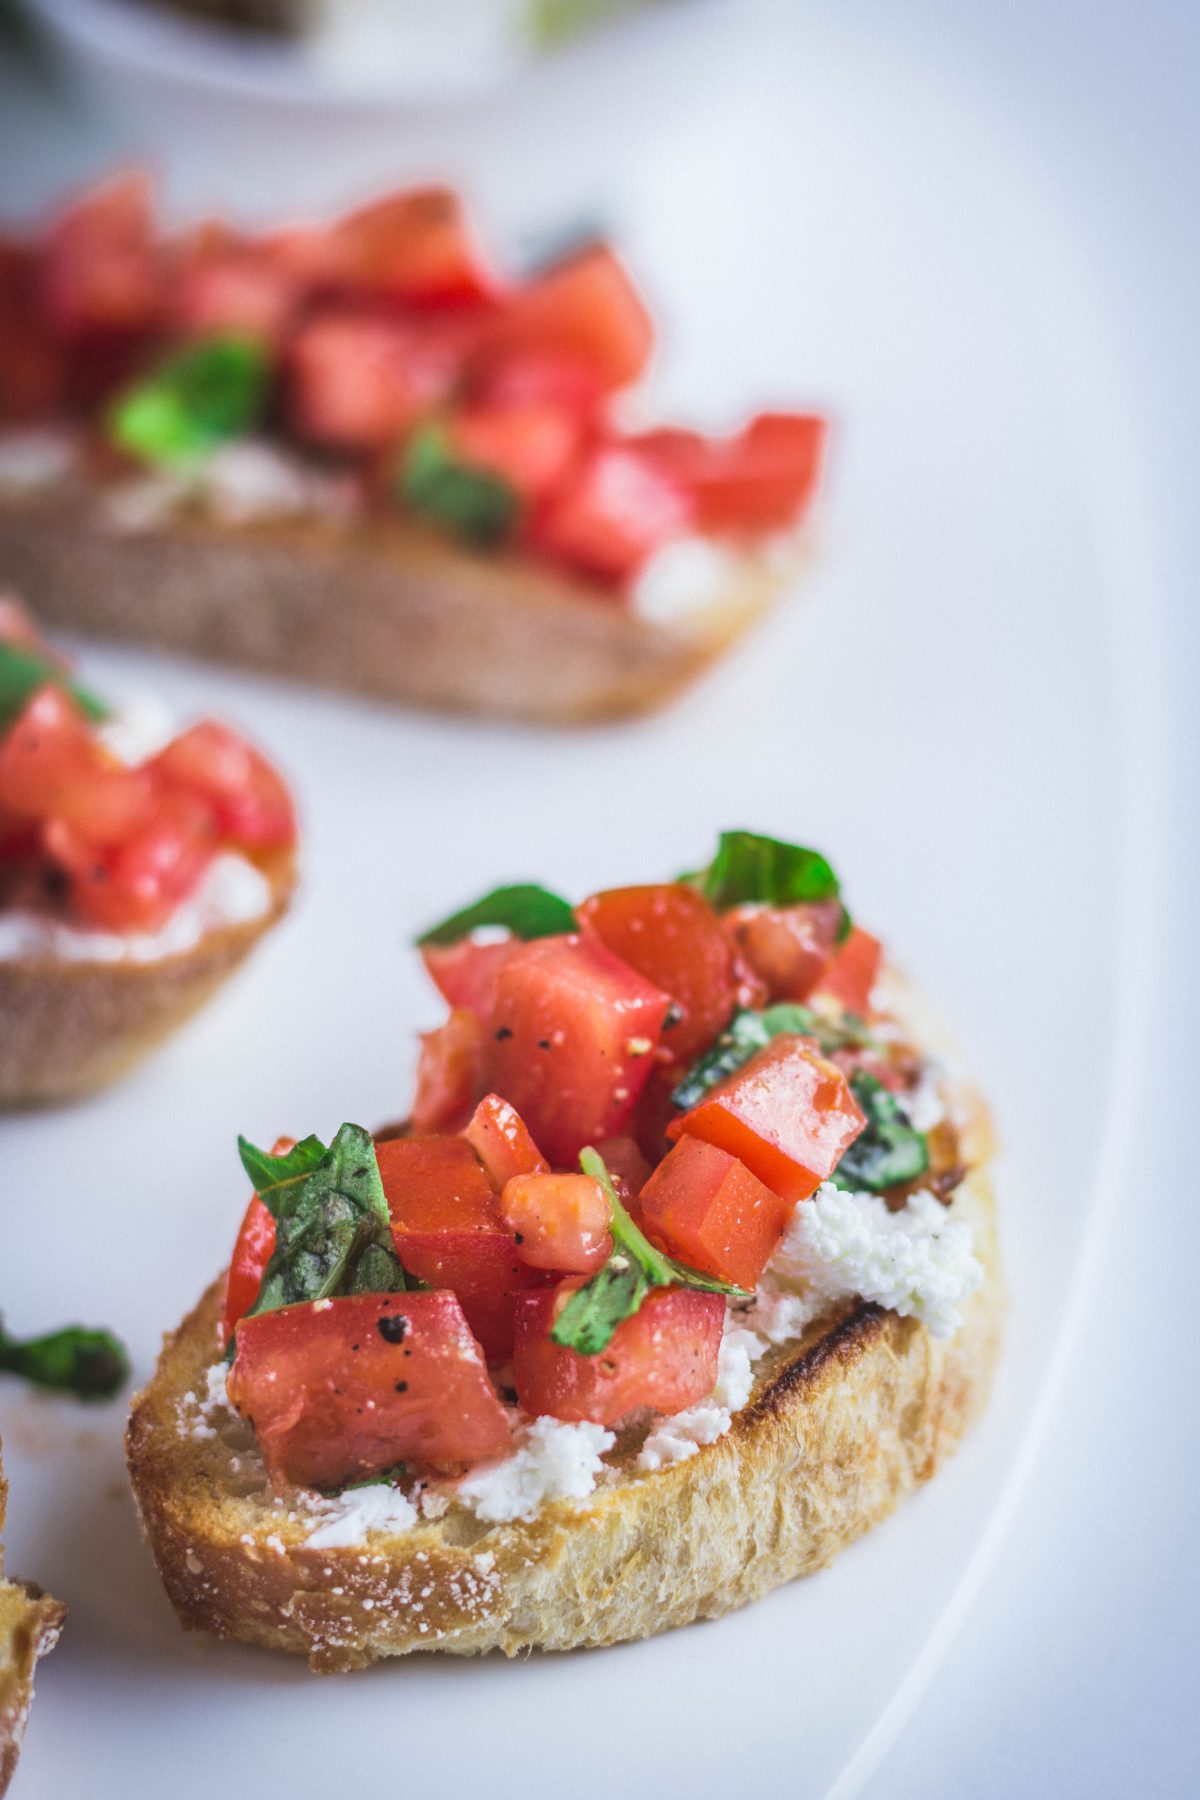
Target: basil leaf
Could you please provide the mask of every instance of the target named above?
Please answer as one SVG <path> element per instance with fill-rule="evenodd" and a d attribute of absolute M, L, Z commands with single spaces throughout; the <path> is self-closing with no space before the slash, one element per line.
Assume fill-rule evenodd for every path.
<path fill-rule="evenodd" d="M 129 1360 L 123 1344 L 107 1330 L 71 1326 L 37 1338 L 22 1341 L 9 1337 L 0 1325 L 0 1368 L 49 1389 L 71 1393 L 81 1398 L 111 1398 L 129 1377 Z"/>
<path fill-rule="evenodd" d="M 291 1150 L 277 1154 L 264 1152 L 239 1135 L 238 1148 L 243 1167 L 261 1199 L 277 1188 L 303 1178 L 314 1170 L 328 1154 L 327 1148 L 316 1135 L 311 1135 L 293 1146 Z"/>
<path fill-rule="evenodd" d="M 266 407 L 271 370 L 267 351 L 254 340 L 237 337 L 213 337 L 180 351 L 116 398 L 107 417 L 110 439 L 120 448 L 148 462 L 187 462 L 206 455 L 225 441 L 247 435 L 259 421 Z"/>
<path fill-rule="evenodd" d="M 527 940 L 573 932 L 578 927 L 574 912 L 567 901 L 536 884 L 518 884 L 497 888 L 472 905 L 457 912 L 426 931 L 416 940 L 419 945 L 447 945 L 467 937 L 475 930 L 487 927 L 502 927 L 517 937 Z"/>
<path fill-rule="evenodd" d="M 351 1294 L 401 1291 L 408 1283 L 393 1244 L 388 1210 L 371 1136 L 363 1127 L 346 1123 L 314 1166 L 283 1181 L 273 1179 L 275 1171 L 268 1166 L 269 1185 L 256 1190 L 276 1221 L 276 1243 L 250 1316 L 300 1302 Z M 249 1169 L 259 1157 L 268 1165 L 305 1154 L 299 1161 L 312 1157 L 319 1141 L 311 1137 L 282 1159 L 267 1158 L 250 1147 Z"/>
<path fill-rule="evenodd" d="M 443 429 L 428 424 L 414 432 L 401 459 L 397 479 L 398 495 L 407 506 L 450 530 L 457 537 L 476 547 L 495 545 L 509 535 L 521 510 L 517 491 L 493 471 L 457 458 Z"/>
<path fill-rule="evenodd" d="M 900 1101 L 880 1080 L 862 1070 L 851 1075 L 850 1086 L 867 1119 L 866 1127 L 845 1152 L 830 1180 L 841 1189 L 880 1192 L 923 1175 L 930 1165 L 927 1139 L 912 1124 Z"/>
<path fill-rule="evenodd" d="M 779 905 L 814 904 L 840 898 L 839 882 L 829 862 L 816 850 L 742 830 L 733 830 L 720 834 L 716 856 L 706 869 L 682 879 L 697 887 L 718 911 L 742 904 L 759 903 Z M 844 906 L 839 941 L 843 940 L 850 930 L 850 917 Z"/>
<path fill-rule="evenodd" d="M 586 1355 L 596 1355 L 607 1347 L 620 1323 L 637 1312 L 651 1289 L 676 1285 L 738 1298 L 749 1298 L 747 1291 L 691 1269 L 653 1247 L 622 1205 L 604 1161 L 590 1146 L 580 1153 L 580 1169 L 599 1181 L 609 1201 L 614 1250 L 605 1266 L 571 1297 L 551 1328 L 552 1341 Z"/>
<path fill-rule="evenodd" d="M 710 1090 L 742 1066 L 777 1035 L 792 1034 L 813 1038 L 825 1056 L 846 1048 L 872 1048 L 875 1040 L 855 1014 L 844 1014 L 835 1021 L 799 1003 L 778 1003 L 760 1012 L 745 1010 L 736 1013 L 727 1028 L 691 1067 L 671 1095 L 673 1105 L 685 1110 L 697 1104 Z"/>
<path fill-rule="evenodd" d="M 0 641 L 0 731 L 6 729 L 16 718 L 38 689 L 48 684 L 58 687 L 69 695 L 82 714 L 92 722 L 103 722 L 111 710 L 87 690 L 75 683 L 49 658 L 29 647 Z"/>

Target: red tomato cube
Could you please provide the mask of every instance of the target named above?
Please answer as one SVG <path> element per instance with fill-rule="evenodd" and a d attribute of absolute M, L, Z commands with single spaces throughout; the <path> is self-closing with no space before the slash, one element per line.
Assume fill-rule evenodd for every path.
<path fill-rule="evenodd" d="M 498 971 L 517 945 L 515 940 L 508 939 L 492 943 L 479 943 L 467 938 L 448 945 L 429 944 L 422 947 L 421 956 L 428 974 L 451 1007 L 468 1009 L 484 1020 L 489 1019 L 494 1002 Z"/>
<path fill-rule="evenodd" d="M 62 818 L 53 818 L 42 831 L 47 853 L 70 873 L 73 904 L 83 918 L 109 931 L 155 931 L 165 924 L 179 905 L 198 885 L 220 844 L 211 809 L 189 793 L 163 791 L 149 823 L 125 841 L 111 848 L 97 849 Z"/>
<path fill-rule="evenodd" d="M 42 299 L 55 333 L 68 337 L 97 333 L 139 333 L 153 328 L 160 320 L 165 292 L 164 268 L 157 244 L 151 184 L 143 173 L 127 173 L 89 192 L 53 222 L 45 245 L 42 266 Z"/>
<path fill-rule="evenodd" d="M 629 1135 L 619 1135 L 597 1141 L 593 1146 L 604 1162 L 622 1200 L 627 1204 L 636 1198 L 651 1172 L 651 1164 L 643 1154 L 635 1138 Z"/>
<path fill-rule="evenodd" d="M 861 1132 L 866 1122 L 841 1069 L 823 1057 L 813 1041 L 789 1034 L 777 1037 L 668 1128 L 672 1140 L 686 1135 L 713 1144 L 735 1157 L 786 1202 L 808 1198 L 832 1172 L 847 1148 Z"/>
<path fill-rule="evenodd" d="M 698 529 L 709 532 L 765 532 L 794 526 L 809 505 L 819 477 L 827 431 L 825 420 L 815 416 L 767 414 L 754 419 L 741 433 L 726 439 L 710 439 L 690 431 L 668 428 L 646 433 L 633 440 L 639 449 L 683 486 L 693 502 Z"/>
<path fill-rule="evenodd" d="M 664 1045 L 680 1063 L 687 1063 L 726 1026 L 737 1002 L 737 983 L 732 946 L 713 907 L 696 891 L 675 882 L 609 890 L 590 897 L 576 911 L 584 932 L 596 935 L 612 952 L 669 995 L 682 1015 L 665 1028 Z"/>
<path fill-rule="evenodd" d="M 505 1452 L 512 1441 L 508 1420 L 456 1297 L 446 1291 L 346 1296 L 293 1306 L 243 1319 L 237 1333 L 237 1354 L 227 1379 L 231 1403 L 252 1424 L 272 1482 L 332 1488 L 382 1471 L 397 1462 L 447 1472 Z"/>
<path fill-rule="evenodd" d="M 600 447 L 584 460 L 570 482 L 530 521 L 527 534 L 530 547 L 602 582 L 619 585 L 632 580 L 655 551 L 693 528 L 691 503 L 680 486 L 635 449 L 616 445 Z"/>
<path fill-rule="evenodd" d="M 882 958 L 882 946 L 878 939 L 855 925 L 821 976 L 819 991 L 837 998 L 850 1011 L 867 1018 L 871 1011 L 871 996 L 878 977 Z"/>
<path fill-rule="evenodd" d="M 835 901 L 782 907 L 743 905 L 725 916 L 724 923 L 750 968 L 763 981 L 772 1000 L 804 1001 L 817 985 L 832 958 L 843 914 L 840 903 Z"/>
<path fill-rule="evenodd" d="M 94 744 L 89 727 L 68 696 L 60 689 L 49 684 L 35 692 L 6 732 L 0 735 L 0 808 L 17 818 L 42 819 L 53 811 L 74 782 L 103 768 L 105 762 Z"/>
<path fill-rule="evenodd" d="M 557 1315 L 580 1284 L 577 1279 L 561 1283 L 557 1288 L 524 1295 L 518 1302 L 514 1372 L 519 1401 L 528 1412 L 573 1421 L 589 1420 L 612 1426 L 642 1407 L 669 1414 L 705 1399 L 715 1387 L 725 1308 L 723 1297 L 682 1288 L 657 1289 L 647 1296 L 637 1313 L 620 1324 L 607 1348 L 591 1358 L 555 1343 L 549 1334 Z"/>
<path fill-rule="evenodd" d="M 296 835 L 295 813 L 290 791 L 275 766 L 239 733 L 213 719 L 205 719 L 179 735 L 154 758 L 149 766 L 169 785 L 191 792 L 209 803 L 222 833 L 239 845 L 249 848 L 280 847 L 294 842 Z"/>
<path fill-rule="evenodd" d="M 214 255 L 203 255 L 181 271 L 173 301 L 173 323 L 187 338 L 231 334 L 252 338 L 272 349 L 281 345 L 301 298 L 300 286 L 292 271 L 262 247 L 233 245 Z"/>
<path fill-rule="evenodd" d="M 331 309 L 313 316 L 294 336 L 289 351 L 289 413 L 296 433 L 307 442 L 349 451 L 372 452 L 387 450 L 425 413 L 447 398 L 456 368 L 446 349 L 400 319 Z"/>
<path fill-rule="evenodd" d="M 432 187 L 392 193 L 354 212 L 311 243 L 316 250 L 313 267 L 327 279 L 349 288 L 414 306 L 434 308 L 469 306 L 493 298 L 498 290 L 472 234 L 460 199 L 448 189 Z"/>
<path fill-rule="evenodd" d="M 651 1241 L 689 1266 L 747 1289 L 754 1289 L 784 1230 L 794 1208 L 726 1151 L 695 1137 L 682 1137 L 650 1177 L 638 1198 L 637 1218 Z"/>
<path fill-rule="evenodd" d="M 391 1139 L 377 1145 L 377 1156 L 397 1251 L 407 1271 L 437 1288 L 449 1288 L 460 1298 L 465 1316 L 491 1361 L 505 1361 L 512 1353 L 514 1296 L 539 1278 L 521 1259 L 501 1210 L 500 1201 L 469 1144 L 460 1137 L 435 1136 Z"/>
<path fill-rule="evenodd" d="M 520 1259 L 533 1267 L 565 1273 L 593 1274 L 607 1261 L 613 1247 L 610 1204 L 601 1183 L 586 1174 L 536 1173 L 514 1176 L 505 1186 L 500 1200 L 505 1223 L 512 1232 Z"/>
<path fill-rule="evenodd" d="M 498 1095 L 488 1094 L 480 1101 L 464 1134 L 497 1193 L 502 1193 L 507 1183 L 518 1176 L 544 1174 L 550 1169 L 517 1111 Z"/>
<path fill-rule="evenodd" d="M 526 502 L 539 502 L 561 484 L 579 451 L 583 430 L 566 409 L 545 404 L 476 404 L 459 407 L 445 424 L 451 453 L 461 463 L 499 476 Z"/>
<path fill-rule="evenodd" d="M 596 941 L 572 934 L 536 940 L 516 947 L 500 969 L 484 1053 L 484 1085 L 514 1104 L 543 1152 L 555 1167 L 573 1166 L 583 1146 L 623 1131 L 650 1071 L 670 998 Z"/>
<path fill-rule="evenodd" d="M 256 1193 L 252 1193 L 241 1224 L 226 1277 L 222 1328 L 224 1341 L 227 1346 L 237 1324 L 257 1300 L 266 1268 L 275 1247 L 276 1229 L 274 1218 Z M 291 1149 L 296 1140 L 285 1136 L 277 1139 L 272 1148 L 272 1155 L 280 1155 Z"/>
<path fill-rule="evenodd" d="M 442 1026 L 421 1035 L 412 1119 L 417 1132 L 454 1131 L 461 1129 L 469 1118 L 482 1082 L 484 1028 L 478 1017 L 468 1009 L 455 1007 Z"/>
<path fill-rule="evenodd" d="M 591 367 L 611 390 L 629 385 L 643 373 L 654 345 L 653 323 L 626 270 L 609 246 L 597 244 L 580 251 L 529 282 L 496 313 L 483 337 L 476 365 L 482 367 L 528 353 L 575 359 Z"/>

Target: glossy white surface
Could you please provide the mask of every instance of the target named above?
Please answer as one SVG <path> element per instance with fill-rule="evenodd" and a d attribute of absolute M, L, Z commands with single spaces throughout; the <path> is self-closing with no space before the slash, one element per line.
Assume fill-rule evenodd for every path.
<path fill-rule="evenodd" d="M 157 1339 L 224 1256 L 242 1201 L 232 1137 L 394 1115 L 411 1070 L 411 1029 L 437 1012 L 401 949 L 404 935 L 494 878 L 539 874 L 570 891 L 687 865 L 721 823 L 758 824 L 825 844 L 844 869 L 852 901 L 932 987 L 994 1097 L 1005 1142 L 1005 1240 L 1014 1298 L 1008 1354 L 989 1421 L 933 1486 L 826 1574 L 719 1624 L 605 1654 L 460 1667 L 428 1661 L 318 1686 L 295 1664 L 180 1638 L 139 1545 L 120 1481 L 119 1419 L 0 1391 L 0 1417 L 14 1476 L 12 1561 L 73 1600 L 71 1627 L 44 1673 L 19 1792 L 23 1800 L 73 1791 L 197 1794 L 270 1756 L 271 1791 L 301 1795 L 380 1780 L 400 1748 L 406 1782 L 486 1783 L 498 1795 L 580 1795 L 786 1784 L 796 1800 L 860 1787 L 920 1693 L 985 1570 L 1047 1417 L 1095 1226 L 1125 1181 L 1146 969 L 1135 953 L 1156 895 L 1153 631 L 1132 612 L 1153 589 L 1117 360 L 1053 197 L 1011 141 L 992 133 L 956 85 L 878 43 L 812 28 L 772 50 L 732 37 L 704 116 L 676 120 L 665 154 L 619 194 L 630 256 L 652 279 L 674 331 L 659 393 L 717 418 L 759 399 L 828 400 L 841 424 L 825 559 L 807 594 L 706 687 L 661 721 L 570 739 L 412 719 L 148 657 L 96 653 L 92 674 L 151 685 L 186 712 L 215 694 L 295 771 L 310 821 L 307 891 L 295 918 L 216 1008 L 126 1088 L 80 1111 L 3 1126 L 5 1194 L 39 1196 L 39 1216 L 6 1241 L 5 1297 L 14 1327 L 76 1314 L 117 1324 L 146 1371 Z M 537 1759 L 507 1759 L 512 1740 L 538 1743 Z M 603 1754 L 577 1759 L 598 1720 Z M 181 192 L 190 178 L 182 149 L 172 171 Z"/>

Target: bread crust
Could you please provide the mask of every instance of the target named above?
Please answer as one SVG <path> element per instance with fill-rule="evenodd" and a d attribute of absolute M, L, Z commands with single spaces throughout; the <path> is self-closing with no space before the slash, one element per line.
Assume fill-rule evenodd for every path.
<path fill-rule="evenodd" d="M 272 905 L 261 917 L 211 930 L 189 951 L 144 963 L 106 963 L 45 956 L 0 960 L 0 1108 L 25 1107 L 73 1100 L 104 1087 L 125 1073 L 198 1010 L 235 970 L 288 908 L 296 880 L 291 853 L 264 869 L 272 885 Z"/>
<path fill-rule="evenodd" d="M 129 1468 L 143 1528 L 183 1625 L 307 1656 L 315 1670 L 343 1670 L 420 1649 L 466 1654 L 607 1645 L 723 1614 L 827 1563 L 933 1475 L 983 1408 L 998 1348 L 1003 1299 L 990 1183 L 976 1170 L 955 1196 L 955 1211 L 970 1220 L 987 1276 L 951 1340 L 935 1340 L 922 1324 L 862 1302 L 841 1307 L 759 1365 L 754 1393 L 726 1436 L 684 1461 L 650 1474 L 635 1469 L 636 1446 L 624 1448 L 621 1478 L 582 1502 L 552 1501 L 532 1520 L 486 1526 L 460 1507 L 404 1533 L 375 1534 L 353 1547 L 312 1549 L 304 1541 L 313 1523 L 238 1483 L 237 1452 L 219 1433 L 188 1435 L 188 1397 L 202 1391 L 217 1350 L 222 1281 L 216 1282 L 177 1332 L 167 1339 L 155 1376 L 134 1402 L 127 1438 Z"/>
<path fill-rule="evenodd" d="M 786 576 L 774 561 L 746 554 L 728 593 L 677 623 L 659 624 L 606 597 L 598 587 L 508 551 L 470 552 L 401 519 L 346 523 L 318 518 L 231 525 L 185 516 L 133 532 L 113 524 L 102 487 L 75 481 L 41 495 L 0 498 L 0 579 L 24 593 L 46 623 L 170 648 L 412 706 L 575 726 L 642 713 L 667 703 L 739 637 L 776 597 Z"/>
<path fill-rule="evenodd" d="M 34 1586 L 0 1578 L 0 1798 L 5 1794 L 16 1765 L 32 1695 L 35 1666 L 39 1658 L 54 1647 L 66 1615 L 66 1606 Z M 4 1522 L 7 1487 L 0 1470 L 0 1533 Z M 0 1577 L 3 1569 L 2 1551 L 0 1547 Z"/>

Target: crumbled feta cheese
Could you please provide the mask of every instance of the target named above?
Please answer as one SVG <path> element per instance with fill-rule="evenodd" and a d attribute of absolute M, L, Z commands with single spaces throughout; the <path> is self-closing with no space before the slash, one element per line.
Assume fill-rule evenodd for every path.
<path fill-rule="evenodd" d="M 950 1336 L 961 1323 L 960 1305 L 984 1280 L 983 1267 L 973 1253 L 971 1229 L 925 1189 L 915 1193 L 902 1210 L 892 1213 L 878 1195 L 843 1191 L 825 1182 L 811 1200 L 800 1204 L 768 1268 L 769 1275 L 784 1288 L 792 1286 L 829 1303 L 857 1296 L 921 1320 L 936 1337 Z"/>
<path fill-rule="evenodd" d="M 541 1416 L 518 1429 L 514 1453 L 478 1469 L 459 1482 L 456 1495 L 485 1523 L 533 1518 L 543 1503 L 558 1498 L 583 1499 L 593 1492 L 603 1465 L 601 1456 L 615 1444 L 614 1433 L 592 1422 L 569 1423 Z"/>
<path fill-rule="evenodd" d="M 923 1133 L 929 1132 L 946 1117 L 946 1105 L 941 1083 L 942 1070 L 936 1062 L 928 1059 L 922 1066 L 920 1079 L 915 1087 L 899 1096 L 901 1104 L 914 1128 Z"/>
<path fill-rule="evenodd" d="M 397 1534 L 410 1530 L 418 1521 L 418 1507 L 401 1489 L 386 1481 L 347 1490 L 327 1502 L 321 1513 L 321 1521 L 307 1539 L 307 1548 L 330 1548 L 351 1547 L 363 1543 L 370 1531 Z"/>
<path fill-rule="evenodd" d="M 272 905 L 273 892 L 268 878 L 248 860 L 232 851 L 215 857 L 198 887 L 154 933 L 107 932 L 82 926 L 53 913 L 18 909 L 0 912 L 0 962 L 51 956 L 70 961 L 104 963 L 150 963 L 189 952 L 211 931 L 261 918 Z"/>
<path fill-rule="evenodd" d="M 720 600 L 737 586 L 740 560 L 735 552 L 704 537 L 694 536 L 677 539 L 667 544 L 652 557 L 641 572 L 634 590 L 633 602 L 637 611 L 652 621 L 667 624 L 675 622 Z"/>
<path fill-rule="evenodd" d="M 638 1467 L 649 1472 L 693 1456 L 701 1446 L 714 1443 L 729 1430 L 733 1414 L 746 1405 L 753 1389 L 753 1365 L 768 1347 L 766 1340 L 740 1322 L 738 1316 L 728 1311 L 720 1348 L 716 1385 L 709 1399 L 658 1421 L 644 1443 L 638 1457 Z"/>
<path fill-rule="evenodd" d="M 171 739 L 174 727 L 170 712 L 157 701 L 140 696 L 123 704 L 97 728 L 97 738 L 111 753 L 128 766 L 137 766 L 163 748 Z"/>
<path fill-rule="evenodd" d="M 0 491 L 17 495 L 29 494 L 57 485 L 72 471 L 77 458 L 77 444 L 71 433 L 48 427 L 0 432 Z"/>

